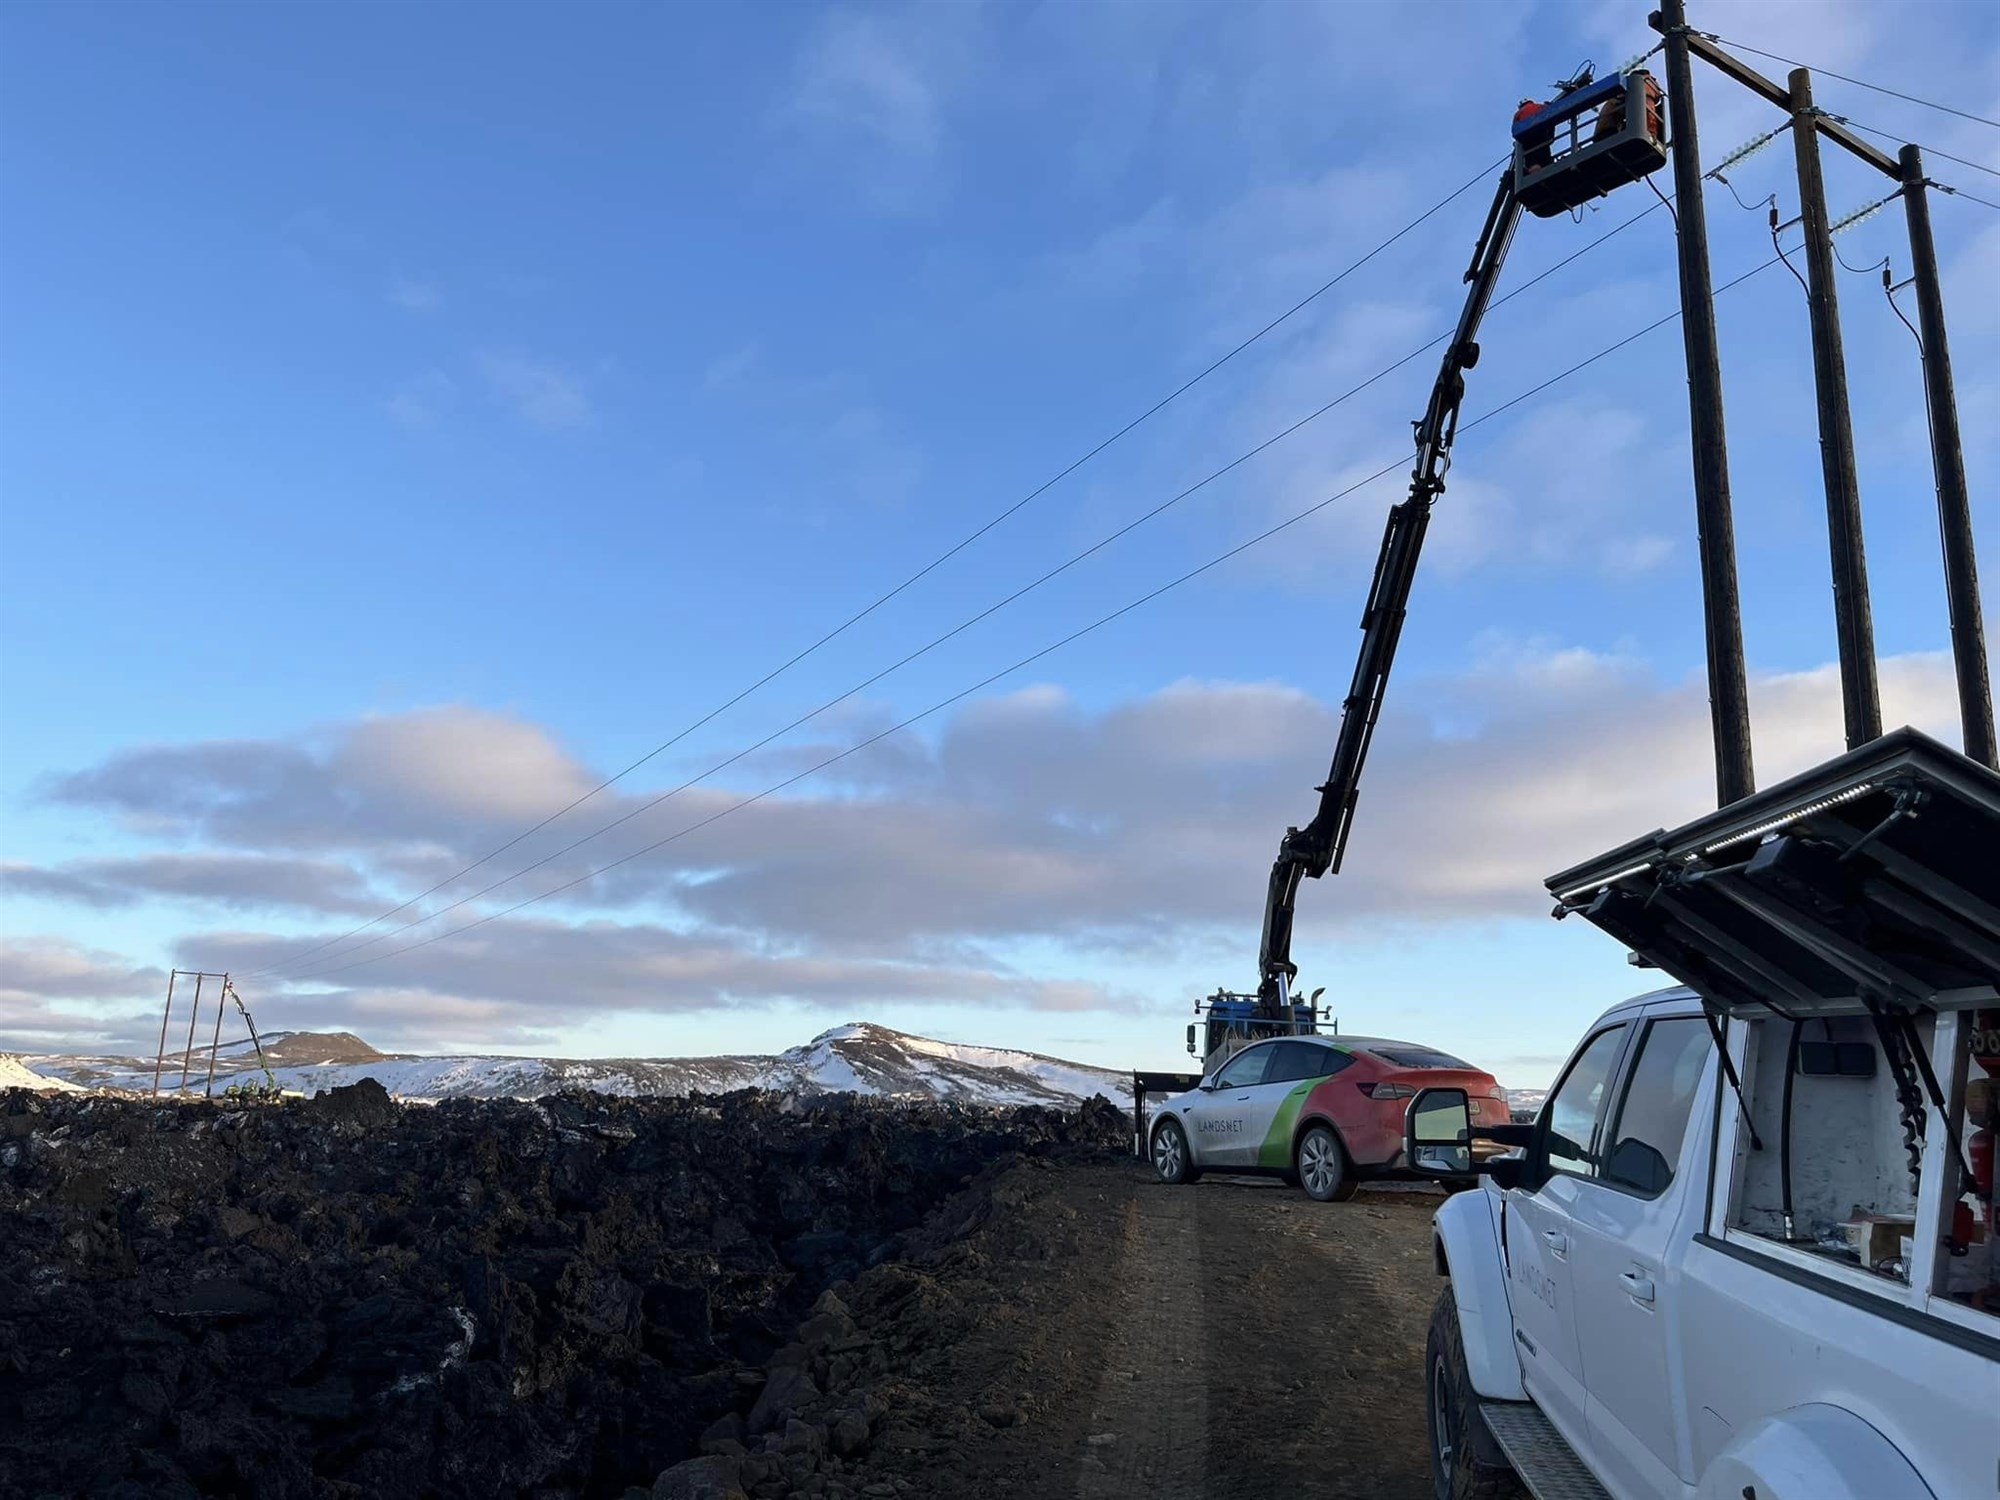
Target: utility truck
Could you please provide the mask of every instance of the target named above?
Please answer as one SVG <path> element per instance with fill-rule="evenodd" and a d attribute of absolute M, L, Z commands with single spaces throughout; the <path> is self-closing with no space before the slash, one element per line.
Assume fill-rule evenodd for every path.
<path fill-rule="evenodd" d="M 2000 1287 L 1993 1161 L 2000 1060 L 2000 774 L 1906 728 L 1677 830 L 1645 837 L 1550 879 L 1558 916 L 1580 915 L 1683 985 L 1611 1007 L 1587 1030 L 1533 1123 L 1479 1129 L 1459 1088 L 1427 1088 L 1410 1100 L 1404 1150 L 1414 1171 L 1450 1180 L 1477 1172 L 1482 1190 L 1450 1197 L 1435 1216 L 1435 1265 L 1445 1280 L 1425 1354 L 1433 1475 L 1439 1500 L 1514 1494 L 1760 1500 L 1964 1500 L 2000 1494 Z M 1474 1140 L 1507 1144 L 1509 1155 L 1480 1159 Z"/>
<path fill-rule="evenodd" d="M 1291 954 L 1298 891 L 1302 880 L 1340 871 L 1368 753 L 1386 692 L 1433 508 L 1446 487 L 1468 373 L 1480 359 L 1478 336 L 1523 213 L 1545 218 L 1574 210 L 1659 170 L 1669 159 L 1661 88 L 1647 70 L 1636 66 L 1595 79 L 1590 68 L 1557 84 L 1550 103 L 1525 103 L 1512 122 L 1512 158 L 1500 174 L 1467 271 L 1465 302 L 1437 370 L 1423 416 L 1413 424 L 1415 459 L 1407 495 L 1388 515 L 1362 619 L 1362 639 L 1330 763 L 1314 814 L 1305 825 L 1286 829 L 1267 881 L 1255 993 L 1220 990 L 1196 1004 L 1197 1023 L 1188 1027 L 1188 1050 L 1202 1060 L 1203 1074 L 1134 1072 L 1135 1151 L 1149 1152 L 1147 1095 L 1191 1089 L 1241 1047 L 1270 1038 L 1318 1033 L 1320 989 L 1302 1004 L 1294 994 L 1298 971 Z"/>

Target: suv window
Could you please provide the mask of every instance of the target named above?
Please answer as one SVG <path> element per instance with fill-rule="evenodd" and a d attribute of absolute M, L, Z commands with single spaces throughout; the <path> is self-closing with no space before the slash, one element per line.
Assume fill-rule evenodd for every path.
<path fill-rule="evenodd" d="M 1597 1145 L 1598 1124 L 1611 1075 L 1626 1037 L 1627 1025 L 1623 1022 L 1596 1033 L 1583 1046 L 1545 1107 L 1543 1116 L 1549 1169 L 1588 1177 L 1596 1175 L 1598 1166 Z"/>
<path fill-rule="evenodd" d="M 1273 1049 L 1278 1055 L 1263 1080 L 1266 1084 L 1311 1080 L 1335 1074 L 1350 1061 L 1348 1056 L 1334 1048 L 1309 1042 L 1285 1041 L 1275 1044 Z"/>
<path fill-rule="evenodd" d="M 1614 1143 L 1604 1158 L 1604 1180 L 1620 1184 L 1648 1196 L 1656 1196 L 1670 1185 L 1712 1041 L 1701 1019 L 1691 1017 L 1657 1020 L 1647 1027 L 1609 1138 Z"/>
<path fill-rule="evenodd" d="M 1374 1055 L 1398 1067 L 1414 1069 L 1434 1069 L 1471 1070 L 1470 1064 L 1458 1058 L 1432 1049 L 1418 1048 L 1377 1048 L 1371 1049 Z"/>
<path fill-rule="evenodd" d="M 1256 1085 L 1262 1081 L 1267 1066 L 1275 1050 L 1270 1044 L 1246 1049 L 1225 1063 L 1217 1076 L 1217 1087 L 1222 1088 L 1238 1088 Z"/>

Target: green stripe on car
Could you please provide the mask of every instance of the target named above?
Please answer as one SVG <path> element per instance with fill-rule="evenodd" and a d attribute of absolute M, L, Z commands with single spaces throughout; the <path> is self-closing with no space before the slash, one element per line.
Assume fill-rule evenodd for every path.
<path fill-rule="evenodd" d="M 1285 1098 L 1280 1105 L 1259 1151 L 1258 1164 L 1266 1168 L 1284 1168 L 1291 1164 L 1292 1131 L 1305 1098 L 1321 1080 L 1311 1079 L 1299 1083 Z"/>

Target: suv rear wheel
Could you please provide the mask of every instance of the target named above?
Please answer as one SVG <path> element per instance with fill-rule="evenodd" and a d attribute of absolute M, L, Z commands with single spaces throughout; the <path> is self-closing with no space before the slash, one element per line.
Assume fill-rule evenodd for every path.
<path fill-rule="evenodd" d="M 1295 1150 L 1294 1169 L 1296 1176 L 1310 1197 L 1320 1202 L 1343 1202 L 1353 1197 L 1357 1184 L 1341 1143 L 1331 1128 L 1323 1124 L 1313 1124 L 1301 1136 Z"/>
<path fill-rule="evenodd" d="M 1453 1290 L 1448 1282 L 1436 1305 L 1426 1344 L 1427 1401 L 1433 1483 L 1436 1500 L 1508 1500 L 1526 1493 L 1485 1426 L 1469 1378 Z"/>

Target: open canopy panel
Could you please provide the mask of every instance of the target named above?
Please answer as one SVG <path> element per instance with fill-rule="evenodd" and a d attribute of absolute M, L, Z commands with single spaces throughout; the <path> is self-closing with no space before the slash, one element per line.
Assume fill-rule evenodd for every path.
<path fill-rule="evenodd" d="M 1993 1004 L 2000 995 L 2000 775 L 1912 729 L 1906 728 L 1678 829 L 1655 832 L 1548 879 L 1558 917 L 1578 913 L 1719 1008 L 1743 1016 L 1771 1008 L 1787 1016 L 1857 1014 L 1876 1004 L 1944 1010 Z"/>

